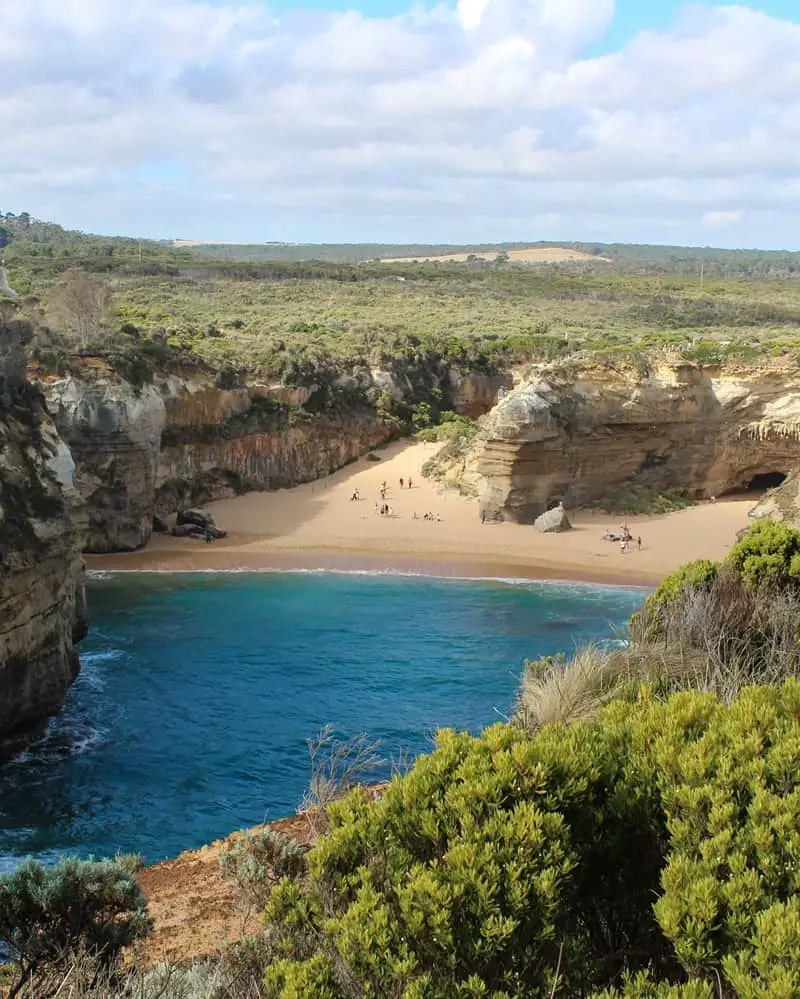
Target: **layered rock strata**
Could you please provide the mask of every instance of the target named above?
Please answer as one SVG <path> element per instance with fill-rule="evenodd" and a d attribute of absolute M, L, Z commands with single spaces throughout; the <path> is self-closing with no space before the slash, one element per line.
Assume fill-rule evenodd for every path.
<path fill-rule="evenodd" d="M 71 357 L 68 375 L 57 376 L 34 370 L 30 374 L 42 387 L 59 431 L 70 447 L 77 466 L 76 484 L 87 504 L 89 514 L 88 553 L 132 550 L 145 544 L 152 533 L 153 517 L 164 518 L 180 509 L 203 504 L 250 490 L 282 488 L 321 478 L 391 438 L 392 431 L 366 400 L 383 392 L 399 402 L 413 389 L 391 371 L 368 371 L 358 378 L 346 378 L 334 390 L 352 396 L 352 405 L 312 410 L 313 387 L 258 383 L 220 387 L 221 378 L 208 368 L 157 374 L 147 383 L 137 385 L 117 374 L 103 357 Z M 460 413 L 486 412 L 511 383 L 510 376 L 463 375 L 446 370 L 424 373 L 428 380 L 443 385 L 442 397 Z"/>
<path fill-rule="evenodd" d="M 48 718 L 60 709 L 68 689 L 80 669 L 75 644 L 86 630 L 82 551 L 85 540 L 85 517 L 83 504 L 73 482 L 75 466 L 67 446 L 58 436 L 40 393 L 6 368 L 0 375 L 0 760 L 5 759 L 42 730 Z M 14 335 L 13 323 L 1 330 L 0 335 Z"/>
<path fill-rule="evenodd" d="M 777 365 L 746 371 L 703 367 L 677 362 L 661 362 L 646 373 L 627 368 L 576 364 L 538 368 L 525 383 L 506 395 L 484 420 L 479 434 L 460 470 L 460 487 L 476 495 L 489 516 L 527 523 L 560 501 L 568 508 L 584 506 L 629 481 L 658 490 L 679 489 L 696 498 L 722 496 L 800 467 L 800 371 Z"/>

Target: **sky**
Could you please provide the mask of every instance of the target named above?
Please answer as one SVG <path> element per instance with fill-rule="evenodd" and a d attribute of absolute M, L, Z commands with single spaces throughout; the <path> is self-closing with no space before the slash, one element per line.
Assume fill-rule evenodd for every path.
<path fill-rule="evenodd" d="M 686 3 L 681 0 L 93 0 L 0 0 L 0 211 L 20 211 L 86 231 L 147 237 L 243 242 L 389 242 L 612 241 L 800 249 L 800 0 Z"/>

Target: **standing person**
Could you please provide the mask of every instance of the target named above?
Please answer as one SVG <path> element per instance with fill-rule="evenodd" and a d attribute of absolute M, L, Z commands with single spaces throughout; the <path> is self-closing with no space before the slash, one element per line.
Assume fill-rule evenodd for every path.
<path fill-rule="evenodd" d="M 485 525 L 486 517 L 486 513 L 485 509 L 481 509 L 480 514 L 481 523 Z"/>
<path fill-rule="evenodd" d="M 404 486 L 404 478 L 402 477 L 401 476 L 399 480 L 400 488 L 402 489 Z"/>
<path fill-rule="evenodd" d="M 411 477 L 409 477 L 408 482 L 408 488 L 411 489 L 412 487 L 412 481 Z"/>
<path fill-rule="evenodd" d="M 642 545 L 642 540 L 640 536 L 637 539 L 638 550 L 641 551 Z"/>

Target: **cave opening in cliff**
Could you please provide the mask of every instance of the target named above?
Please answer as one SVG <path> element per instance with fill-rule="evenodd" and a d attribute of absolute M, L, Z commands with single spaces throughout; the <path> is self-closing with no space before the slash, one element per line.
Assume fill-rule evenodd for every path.
<path fill-rule="evenodd" d="M 770 489 L 780 486 L 786 479 L 786 474 L 781 472 L 774 471 L 755 474 L 745 485 L 745 489 L 749 492 L 754 492 L 763 493 Z"/>

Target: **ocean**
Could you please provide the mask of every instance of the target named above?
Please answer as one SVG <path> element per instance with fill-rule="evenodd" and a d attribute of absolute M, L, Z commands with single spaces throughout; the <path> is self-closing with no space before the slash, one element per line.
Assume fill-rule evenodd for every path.
<path fill-rule="evenodd" d="M 152 862 L 213 841 L 234 830 L 295 812 L 310 778 L 307 740 L 332 723 L 341 738 L 363 733 L 382 742 L 382 755 L 396 763 L 430 749 L 433 733 L 444 726 L 474 732 L 509 715 L 525 659 L 571 650 L 588 641 L 609 641 L 644 598 L 642 589 L 524 580 L 461 580 L 374 573 L 286 572 L 134 573 L 95 574 L 88 583 L 92 630 L 81 646 L 82 671 L 60 716 L 50 724 L 46 739 L 0 770 L 0 869 L 9 869 L 29 854 L 48 861 L 64 854 L 107 856 L 134 851 Z"/>

